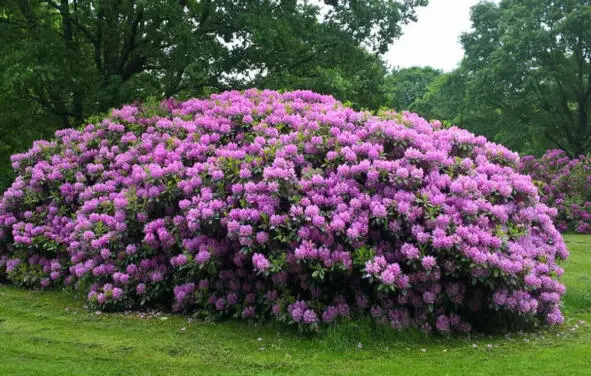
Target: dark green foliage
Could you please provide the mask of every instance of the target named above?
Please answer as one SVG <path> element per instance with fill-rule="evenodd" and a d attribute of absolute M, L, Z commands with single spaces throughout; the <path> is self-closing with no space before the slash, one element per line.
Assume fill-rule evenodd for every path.
<path fill-rule="evenodd" d="M 392 73 L 386 77 L 386 101 L 385 106 L 392 108 L 398 111 L 411 109 L 413 104 L 425 96 L 429 90 L 430 86 L 442 75 L 442 71 L 428 67 L 412 67 L 392 71 Z"/>

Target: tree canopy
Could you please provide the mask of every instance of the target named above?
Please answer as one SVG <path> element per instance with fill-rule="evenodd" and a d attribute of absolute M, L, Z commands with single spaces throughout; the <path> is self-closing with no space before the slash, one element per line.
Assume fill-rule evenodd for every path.
<path fill-rule="evenodd" d="M 428 91 L 430 86 L 442 73 L 442 71 L 428 67 L 413 67 L 394 70 L 385 78 L 385 106 L 399 110 L 406 110 L 410 109 L 413 103 L 422 98 Z"/>
<path fill-rule="evenodd" d="M 453 121 L 460 121 L 461 125 L 505 144 L 520 151 L 540 153 L 547 148 L 560 148 L 572 155 L 587 153 L 591 147 L 591 11 L 591 1 L 569 0 L 503 0 L 498 5 L 492 2 L 482 2 L 473 7 L 471 15 L 473 31 L 463 34 L 461 39 L 465 52 L 464 58 L 457 70 L 433 84 L 428 94 L 415 105 L 420 112 Z"/>

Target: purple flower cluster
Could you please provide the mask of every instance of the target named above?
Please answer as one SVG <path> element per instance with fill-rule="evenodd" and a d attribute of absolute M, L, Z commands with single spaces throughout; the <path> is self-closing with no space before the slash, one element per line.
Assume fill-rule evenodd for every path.
<path fill-rule="evenodd" d="M 563 150 L 548 150 L 541 158 L 537 159 L 532 156 L 526 156 L 521 159 L 520 169 L 522 173 L 530 175 L 538 187 L 542 202 L 558 210 L 558 214 L 554 220 L 556 227 L 562 232 L 570 231 L 587 234 L 591 233 L 591 158 L 583 155 L 574 159 L 567 156 Z"/>
<path fill-rule="evenodd" d="M 565 287 L 556 280 L 563 272 L 557 263 L 569 254 L 551 218 L 557 213 L 541 202 L 530 177 L 518 173 L 519 155 L 461 129 L 428 122 L 414 114 L 386 112 L 376 115 L 348 109 L 331 97 L 304 91 L 282 93 L 252 89 L 242 92 L 233 91 L 180 103 L 167 99 L 159 109 L 127 105 L 99 123 L 56 132 L 55 141 L 37 141 L 30 150 L 11 159 L 18 176 L 0 200 L 0 275 L 17 284 L 31 287 L 64 285 L 86 290 L 90 304 L 105 310 L 159 304 L 226 317 L 271 318 L 313 329 L 363 314 L 394 328 L 414 327 L 437 332 L 470 331 L 471 317 L 499 312 L 555 324 L 563 320 L 558 306 Z"/>

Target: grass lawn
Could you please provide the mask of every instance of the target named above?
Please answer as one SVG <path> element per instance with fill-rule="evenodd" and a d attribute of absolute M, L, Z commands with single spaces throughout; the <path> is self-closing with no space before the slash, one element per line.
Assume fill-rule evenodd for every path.
<path fill-rule="evenodd" d="M 446 338 L 422 335 L 415 332 L 402 333 L 386 330 L 372 330 L 368 324 L 350 324 L 338 329 L 329 329 L 314 338 L 302 337 L 290 329 L 274 325 L 259 327 L 238 322 L 211 323 L 195 322 L 189 323 L 185 317 L 172 315 L 147 318 L 121 314 L 98 315 L 82 308 L 82 303 L 61 291 L 28 291 L 8 286 L 0 286 L 0 375 L 239 375 L 303 374 L 308 375 L 454 375 L 591 375 L 591 236 L 569 235 L 566 239 L 571 252 L 564 277 L 568 290 L 564 303 L 567 322 L 559 328 L 497 336 L 475 335 L 469 338 Z"/>

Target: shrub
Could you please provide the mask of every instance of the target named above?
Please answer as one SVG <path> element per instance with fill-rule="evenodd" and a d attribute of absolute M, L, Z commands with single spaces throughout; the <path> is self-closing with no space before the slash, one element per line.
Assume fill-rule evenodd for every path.
<path fill-rule="evenodd" d="M 164 304 L 178 310 L 245 319 L 274 319 L 314 330 L 322 323 L 335 323 L 359 315 L 370 315 L 377 322 L 400 328 L 411 326 L 438 332 L 465 331 L 484 317 L 509 317 L 513 320 L 557 324 L 564 320 L 558 306 L 564 287 L 555 279 L 564 272 L 556 263 L 567 258 L 567 249 L 551 218 L 556 212 L 540 202 L 531 178 L 517 173 L 518 155 L 461 129 L 428 122 L 414 114 L 386 112 L 375 116 L 345 108 L 331 97 L 304 91 L 281 93 L 251 89 L 182 102 L 164 101 L 159 109 L 126 105 L 104 120 L 77 130 L 69 129 L 56 132 L 56 141 L 37 141 L 30 150 L 11 159 L 18 176 L 0 202 L 2 265 L 10 282 L 30 287 L 64 285 L 86 290 L 90 304 L 104 310 Z"/>
<path fill-rule="evenodd" d="M 572 231 L 580 233 L 591 233 L 591 159 L 586 156 L 570 159 L 563 150 L 548 150 L 540 159 L 530 156 L 526 156 L 521 159 L 520 169 L 522 173 L 530 175 L 539 189 L 541 200 L 545 204 L 558 210 L 558 214 L 554 220 L 557 228 L 563 232 Z"/>

